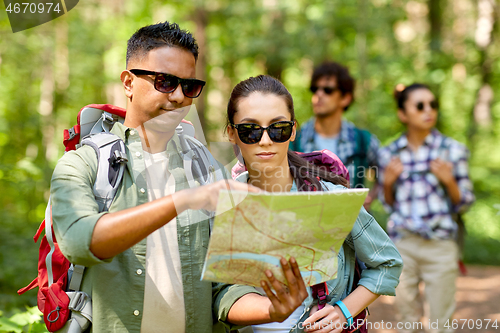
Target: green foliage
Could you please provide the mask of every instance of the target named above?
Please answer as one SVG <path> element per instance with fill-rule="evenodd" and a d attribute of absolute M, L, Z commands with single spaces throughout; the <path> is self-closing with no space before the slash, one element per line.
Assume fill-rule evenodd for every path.
<path fill-rule="evenodd" d="M 23 312 L 17 309 L 15 310 L 13 315 L 8 318 L 3 315 L 3 312 L 0 311 L 0 333 L 6 333 L 10 332 L 19 333 L 41 333 L 48 332 L 42 319 L 42 315 L 37 307 L 28 308 Z"/>
<path fill-rule="evenodd" d="M 19 297 L 14 291 L 26 285 L 35 277 L 38 247 L 31 239 L 43 217 L 48 196 L 51 174 L 57 160 L 63 153 L 62 130 L 74 125 L 79 108 L 89 103 L 111 103 L 126 106 L 119 77 L 125 66 L 126 41 L 140 26 L 166 20 L 174 21 L 193 32 L 198 39 L 205 41 L 201 51 L 205 65 L 197 73 L 208 82 L 203 94 L 196 102 L 207 121 L 206 133 L 209 141 L 225 141 L 221 128 L 230 91 L 239 80 L 263 73 L 279 76 L 292 93 L 298 121 L 303 124 L 311 115 L 309 81 L 313 66 L 326 59 L 332 59 L 347 65 L 357 81 L 354 103 L 346 114 L 347 118 L 376 134 L 386 145 L 405 129 L 397 119 L 392 93 L 396 83 L 410 84 L 415 81 L 429 83 L 440 99 L 439 130 L 467 145 L 471 152 L 470 167 L 478 201 L 465 216 L 469 234 L 465 256 L 466 262 L 500 264 L 500 247 L 499 216 L 495 205 L 500 204 L 500 97 L 494 94 L 486 122 L 477 122 L 474 111 L 480 87 L 488 83 L 494 92 L 500 91 L 500 51 L 498 22 L 493 26 L 491 43 L 485 48 L 478 47 L 475 34 L 479 17 L 478 2 L 473 0 L 442 0 L 441 23 L 437 30 L 429 25 L 429 0 L 381 0 L 291 1 L 277 0 L 107 1 L 83 0 L 67 15 L 35 28 L 12 34 L 6 14 L 0 4 L 0 189 L 0 267 L 0 310 L 37 304 L 35 290 Z M 376 202 L 375 215 L 382 225 L 387 217 Z"/>

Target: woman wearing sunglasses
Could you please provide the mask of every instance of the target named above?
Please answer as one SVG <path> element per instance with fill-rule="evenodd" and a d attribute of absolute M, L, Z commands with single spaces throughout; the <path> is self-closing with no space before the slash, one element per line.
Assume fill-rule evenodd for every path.
<path fill-rule="evenodd" d="M 342 190 L 349 186 L 348 182 L 345 178 L 318 168 L 308 163 L 294 152 L 288 150 L 289 144 L 295 139 L 296 125 L 292 96 L 281 82 L 269 76 L 260 75 L 241 82 L 233 89 L 227 108 L 227 131 L 230 141 L 239 148 L 244 163 L 248 171 L 239 175 L 236 180 L 249 183 L 269 192 L 298 191 L 311 191 L 316 189 L 321 191 Z M 394 295 L 402 265 L 401 259 L 395 247 L 376 221 L 362 208 L 352 231 L 344 243 L 338 256 L 338 278 L 327 282 L 330 299 L 325 307 L 320 310 L 311 296 L 283 322 L 252 326 L 254 332 L 287 332 L 291 331 L 322 332 L 340 332 L 345 323 L 352 323 L 354 317 L 360 313 L 381 294 Z M 365 263 L 368 269 L 363 270 L 357 286 L 353 284 L 356 256 Z M 270 291 L 266 284 L 265 288 L 269 295 Z"/>
<path fill-rule="evenodd" d="M 460 224 L 454 221 L 452 214 L 458 212 L 464 212 L 473 201 L 472 184 L 468 175 L 468 151 L 466 147 L 451 138 L 443 136 L 435 127 L 438 115 L 438 104 L 436 98 L 427 85 L 416 83 L 406 87 L 398 85 L 395 92 L 399 119 L 406 127 L 406 132 L 393 142 L 379 151 L 379 159 L 380 171 L 378 180 L 383 187 L 381 199 L 391 213 L 388 223 L 388 232 L 400 252 L 405 264 L 401 279 L 401 283 L 397 290 L 396 307 L 402 323 L 419 322 L 422 309 L 419 294 L 419 281 L 425 282 L 425 299 L 429 310 L 426 314 L 431 323 L 439 323 L 438 332 L 447 331 L 444 326 L 452 317 L 455 306 L 455 282 L 459 266 L 459 250 L 455 239 L 460 239 Z"/>

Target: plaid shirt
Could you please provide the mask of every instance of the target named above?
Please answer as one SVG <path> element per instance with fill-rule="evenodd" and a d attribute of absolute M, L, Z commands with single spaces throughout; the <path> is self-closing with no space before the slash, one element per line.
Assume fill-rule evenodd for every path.
<path fill-rule="evenodd" d="M 354 175 L 353 164 L 349 163 L 351 158 L 356 152 L 356 128 L 354 124 L 348 120 L 342 119 L 341 130 L 339 134 L 336 154 L 349 170 L 350 175 Z M 329 147 L 319 147 L 315 141 L 315 138 L 317 134 L 314 127 L 315 123 L 315 117 L 313 117 L 300 128 L 300 134 L 297 140 L 290 145 L 291 150 L 307 153 L 324 149 Z M 375 135 L 371 134 L 368 149 L 366 153 L 367 155 L 368 166 L 373 167 L 377 167 L 377 153 L 380 145 L 379 141 Z M 351 177 L 351 187 L 354 179 L 354 177 Z M 357 170 L 362 171 L 366 172 L 366 170 Z"/>
<path fill-rule="evenodd" d="M 456 237 L 457 225 L 450 214 L 464 212 L 474 201 L 473 187 L 468 175 L 468 161 L 469 151 L 465 146 L 450 138 L 443 136 L 438 130 L 433 130 L 425 139 L 423 145 L 415 152 L 408 147 L 408 140 L 405 134 L 389 145 L 379 150 L 379 183 L 384 184 L 384 170 L 392 158 L 399 157 L 405 169 L 394 184 L 395 198 L 393 205 L 389 206 L 385 201 L 383 191 L 380 192 L 380 199 L 384 204 L 385 208 L 391 213 L 387 226 L 388 232 L 391 238 L 396 239 L 403 237 L 408 232 L 417 234 L 427 239 L 448 239 Z M 430 162 L 437 158 L 451 162 L 453 166 L 453 173 L 459 187 L 461 196 L 460 202 L 456 205 L 452 205 L 444 187 L 430 170 Z"/>

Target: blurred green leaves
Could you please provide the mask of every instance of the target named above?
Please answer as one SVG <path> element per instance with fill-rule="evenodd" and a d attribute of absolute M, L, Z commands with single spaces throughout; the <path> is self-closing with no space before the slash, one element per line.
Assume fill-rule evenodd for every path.
<path fill-rule="evenodd" d="M 37 307 L 34 307 L 28 308 L 23 312 L 16 310 L 14 314 L 9 318 L 5 317 L 0 310 L 0 333 L 6 333 L 10 332 L 19 333 L 43 333 L 48 332 L 42 319 L 42 314 Z"/>

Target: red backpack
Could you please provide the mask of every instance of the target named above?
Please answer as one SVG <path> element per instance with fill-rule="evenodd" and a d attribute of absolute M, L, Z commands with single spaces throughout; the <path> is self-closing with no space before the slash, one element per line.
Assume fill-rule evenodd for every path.
<path fill-rule="evenodd" d="M 26 287 L 17 291 L 21 294 L 38 286 L 37 304 L 39 309 L 43 314 L 43 318 L 47 328 L 51 332 L 59 330 L 74 332 L 81 332 L 90 326 L 92 319 L 91 301 L 90 296 L 79 290 L 84 270 L 83 266 L 72 265 L 64 256 L 60 250 L 53 231 L 50 198 L 45 215 L 45 219 L 41 224 L 34 237 L 36 243 L 44 229 L 45 233 L 40 244 L 38 267 L 38 276 Z M 94 149 L 99 149 L 98 158 L 111 158 L 110 163 L 116 163 L 120 180 L 125 166 L 126 158 L 125 148 L 121 139 L 108 132 L 117 121 L 123 122 L 126 110 L 112 105 L 91 104 L 81 109 L 77 117 L 77 123 L 74 127 L 64 131 L 64 139 L 65 151 L 75 150 L 84 144 L 94 143 Z M 120 181 L 117 181 L 114 187 L 106 192 L 112 197 L 108 204 L 104 202 L 102 210 L 107 210 L 113 198 Z M 103 135 L 114 136 L 111 144 L 100 145 L 97 139 Z M 105 179 L 111 167 L 107 166 L 101 173 Z M 94 187 L 94 194 L 97 186 L 101 186 L 97 178 Z M 112 151 L 111 146 L 120 147 L 120 149 Z M 118 146 L 113 143 L 121 142 Z"/>

